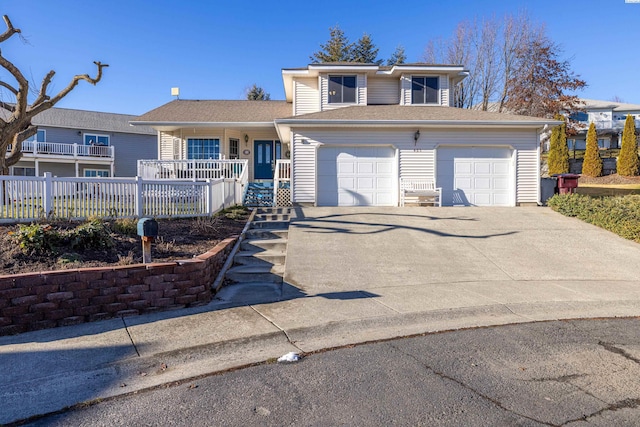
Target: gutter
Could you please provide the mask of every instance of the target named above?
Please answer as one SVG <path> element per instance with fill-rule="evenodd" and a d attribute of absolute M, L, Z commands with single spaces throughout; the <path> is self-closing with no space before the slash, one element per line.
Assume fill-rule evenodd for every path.
<path fill-rule="evenodd" d="M 202 127 L 211 128 L 225 127 L 228 128 L 257 128 L 270 127 L 274 126 L 274 121 L 262 122 L 167 122 L 137 121 L 130 121 L 129 124 L 133 126 L 150 126 L 163 127 L 204 128 Z"/>
<path fill-rule="evenodd" d="M 555 120 L 541 121 L 486 121 L 452 120 L 337 120 L 315 119 L 304 120 L 294 119 L 280 119 L 275 121 L 275 125 L 287 125 L 293 127 L 400 127 L 414 126 L 427 127 L 503 127 L 514 128 L 518 127 L 537 128 L 541 128 L 545 126 L 556 126 L 563 123 Z"/>

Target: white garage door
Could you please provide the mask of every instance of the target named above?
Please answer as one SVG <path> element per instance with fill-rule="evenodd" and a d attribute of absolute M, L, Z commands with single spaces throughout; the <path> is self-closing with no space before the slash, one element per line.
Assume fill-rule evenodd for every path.
<path fill-rule="evenodd" d="M 392 206 L 396 204 L 394 198 L 394 174 L 395 150 L 390 147 L 322 147 L 318 149 L 317 192 L 317 205 L 322 206 Z"/>
<path fill-rule="evenodd" d="M 513 187 L 512 152 L 511 148 L 454 148 L 442 147 L 437 149 L 437 184 L 442 187 L 443 206 L 512 206 L 515 200 Z"/>

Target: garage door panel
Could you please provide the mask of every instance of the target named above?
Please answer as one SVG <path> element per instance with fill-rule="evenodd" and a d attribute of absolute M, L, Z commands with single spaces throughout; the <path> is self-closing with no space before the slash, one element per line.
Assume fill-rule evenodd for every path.
<path fill-rule="evenodd" d="M 321 147 L 318 153 L 318 205 L 325 206 L 336 206 L 395 205 L 394 194 L 395 194 L 394 177 L 395 150 L 390 147 Z"/>
<path fill-rule="evenodd" d="M 337 172 L 342 175 L 343 174 L 353 174 L 355 171 L 355 166 L 353 163 L 347 162 L 341 162 L 337 164 Z"/>
<path fill-rule="evenodd" d="M 472 172 L 472 168 L 473 166 L 471 162 L 461 161 L 455 163 L 455 172 L 457 175 L 460 174 L 471 174 Z"/>
<path fill-rule="evenodd" d="M 492 188 L 492 179 L 489 177 L 475 177 L 474 180 L 473 186 L 475 190 L 491 190 Z"/>
<path fill-rule="evenodd" d="M 486 148 L 472 147 L 440 147 L 437 152 L 437 185 L 443 188 L 443 205 L 475 205 L 479 206 L 496 205 L 508 206 L 512 204 L 513 181 L 511 160 L 513 151 L 509 148 L 490 147 Z"/>
<path fill-rule="evenodd" d="M 479 162 L 475 162 L 474 165 L 474 173 L 475 175 L 482 174 L 487 175 L 491 175 L 491 165 L 493 165 L 489 162 L 481 161 Z"/>
<path fill-rule="evenodd" d="M 357 163 L 357 170 L 358 174 L 368 174 L 373 175 L 374 171 L 374 163 L 371 161 L 366 161 L 358 160 Z"/>

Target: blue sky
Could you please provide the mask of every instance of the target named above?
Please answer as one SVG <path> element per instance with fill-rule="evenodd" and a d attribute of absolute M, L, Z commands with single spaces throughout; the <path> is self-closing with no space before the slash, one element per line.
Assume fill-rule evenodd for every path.
<path fill-rule="evenodd" d="M 243 99 L 245 88 L 254 83 L 260 84 L 275 99 L 284 99 L 281 68 L 307 66 L 311 54 L 329 38 L 329 27 L 338 24 L 354 42 L 366 31 L 380 49 L 380 58 L 388 58 L 398 44 L 405 46 L 409 61 L 419 61 L 429 39 L 449 37 L 460 20 L 504 15 L 525 9 L 533 20 L 546 25 L 548 35 L 563 47 L 565 58 L 571 59 L 573 70 L 588 82 L 588 88 L 580 93 L 581 97 L 607 100 L 617 95 L 627 102 L 640 104 L 640 66 L 637 52 L 640 39 L 640 3 L 627 3 L 623 0 L 588 0 L 578 1 L 462 0 L 456 1 L 406 0 L 402 3 L 385 1 L 312 1 L 130 0 L 11 0 L 3 0 L 2 10 L 27 39 L 27 45 L 16 37 L 0 46 L 5 57 L 15 63 L 38 88 L 42 78 L 50 69 L 57 70 L 52 89 L 61 90 L 75 74 L 95 73 L 94 59 L 110 64 L 102 81 L 95 87 L 83 83 L 56 106 L 60 107 L 133 114 L 141 114 L 172 100 L 169 88 L 179 86 L 182 99 Z M 6 78 L 8 73 L 1 71 L 0 78 Z"/>

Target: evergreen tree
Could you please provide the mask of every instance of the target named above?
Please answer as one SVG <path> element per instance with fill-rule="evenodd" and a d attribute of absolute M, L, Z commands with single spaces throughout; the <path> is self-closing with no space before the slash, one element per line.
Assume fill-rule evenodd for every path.
<path fill-rule="evenodd" d="M 586 138 L 586 150 L 585 152 L 582 170 L 582 174 L 587 176 L 594 177 L 602 176 L 603 164 L 599 151 L 597 140 L 597 134 L 595 124 L 592 122 L 589 127 Z"/>
<path fill-rule="evenodd" d="M 258 86 L 254 83 L 251 87 L 246 90 L 246 96 L 247 100 L 255 100 L 266 101 L 270 100 L 270 94 L 265 92 L 263 88 Z"/>
<path fill-rule="evenodd" d="M 638 144 L 636 139 L 634 119 L 632 115 L 627 115 L 623 132 L 620 152 L 617 164 L 617 174 L 624 176 L 634 176 L 638 175 L 639 171 Z"/>
<path fill-rule="evenodd" d="M 554 118 L 563 122 L 562 124 L 553 128 L 550 141 L 548 160 L 549 174 L 551 175 L 565 173 L 569 172 L 569 152 L 566 137 L 566 125 L 564 121 L 564 116 L 558 115 Z"/>
<path fill-rule="evenodd" d="M 398 45 L 395 50 L 391 57 L 387 60 L 387 64 L 388 66 L 392 66 L 397 64 L 401 64 L 405 63 L 406 59 L 405 49 L 402 45 Z"/>
<path fill-rule="evenodd" d="M 370 35 L 364 33 L 362 37 L 353 45 L 351 53 L 351 61 L 358 63 L 364 63 L 380 65 L 384 62 L 381 60 L 377 59 L 377 57 L 379 50 L 372 41 Z"/>
<path fill-rule="evenodd" d="M 341 30 L 338 25 L 329 29 L 330 33 L 330 38 L 325 44 L 321 44 L 321 50 L 314 53 L 310 56 L 310 60 L 315 63 L 337 62 L 352 61 L 352 56 L 353 44 L 350 43 L 342 30 Z"/>

